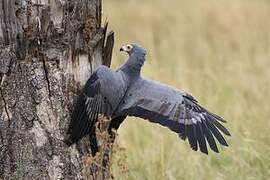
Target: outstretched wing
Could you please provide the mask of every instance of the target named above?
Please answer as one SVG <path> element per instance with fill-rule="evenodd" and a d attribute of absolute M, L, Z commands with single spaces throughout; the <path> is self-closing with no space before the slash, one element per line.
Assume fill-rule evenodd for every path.
<path fill-rule="evenodd" d="M 73 111 L 71 119 L 71 123 L 68 131 L 69 137 L 66 141 L 66 145 L 71 145 L 79 140 L 88 134 L 95 133 L 93 132 L 96 121 L 99 115 L 111 116 L 111 106 L 107 99 L 103 96 L 100 88 L 101 86 L 100 79 L 97 74 L 98 73 L 93 73 L 87 82 L 82 91 L 77 102 Z"/>
<path fill-rule="evenodd" d="M 199 147 L 201 152 L 208 154 L 206 140 L 213 151 L 218 152 L 218 149 L 215 141 L 215 137 L 223 146 L 228 146 L 228 145 L 221 133 L 226 135 L 230 135 L 229 131 L 219 122 L 225 122 L 222 118 L 208 111 L 197 103 L 198 102 L 191 96 L 172 87 L 168 86 L 152 81 L 140 79 L 134 84 L 130 88 L 118 110 L 120 114 L 139 117 L 147 119 L 151 122 L 158 123 L 169 128 L 171 130 L 179 134 L 182 139 L 188 138 L 191 148 L 196 151 Z"/>

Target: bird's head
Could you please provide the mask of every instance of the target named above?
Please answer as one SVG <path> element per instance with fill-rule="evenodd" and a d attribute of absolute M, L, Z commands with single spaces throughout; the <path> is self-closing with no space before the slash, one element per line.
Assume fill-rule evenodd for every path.
<path fill-rule="evenodd" d="M 129 54 L 129 56 L 133 54 L 136 54 L 141 56 L 145 56 L 146 54 L 146 50 L 141 46 L 137 44 L 131 43 L 133 44 L 129 44 L 123 45 L 120 49 L 120 51 L 123 51 Z"/>

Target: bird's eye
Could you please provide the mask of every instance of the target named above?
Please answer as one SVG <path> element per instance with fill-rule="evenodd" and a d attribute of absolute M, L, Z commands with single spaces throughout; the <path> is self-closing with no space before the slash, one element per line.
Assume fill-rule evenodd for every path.
<path fill-rule="evenodd" d="M 127 47 L 128 52 L 129 51 L 133 48 L 132 45 L 128 44 Z"/>

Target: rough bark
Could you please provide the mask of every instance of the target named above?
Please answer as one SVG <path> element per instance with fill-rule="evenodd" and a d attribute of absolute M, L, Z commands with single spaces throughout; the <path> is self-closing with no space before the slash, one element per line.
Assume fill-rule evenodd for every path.
<path fill-rule="evenodd" d="M 91 151 L 86 140 L 78 145 L 69 148 L 63 143 L 69 122 L 74 100 L 78 91 L 96 67 L 101 64 L 110 65 L 113 42 L 113 33 L 109 33 L 109 37 L 106 42 L 106 33 L 107 25 L 102 29 L 101 24 L 101 0 L 1 0 L 0 5 L 0 103 L 0 179 L 82 179 L 82 164 L 83 156 Z"/>

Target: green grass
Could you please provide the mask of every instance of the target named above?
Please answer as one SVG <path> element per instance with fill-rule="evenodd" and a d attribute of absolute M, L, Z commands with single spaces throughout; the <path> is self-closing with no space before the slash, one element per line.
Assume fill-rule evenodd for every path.
<path fill-rule="evenodd" d="M 187 142 L 180 140 L 177 135 L 160 126 L 141 119 L 130 118 L 119 128 L 117 141 L 121 146 L 126 148 L 126 162 L 129 170 L 125 175 L 115 162 L 113 166 L 113 171 L 116 179 L 155 179 L 159 180 L 168 179 L 244 179 L 268 179 L 270 175 L 270 136 L 268 135 L 270 127 L 270 23 L 270 1 L 264 0 L 182 0 L 104 0 L 103 18 L 108 17 L 110 28 L 116 32 L 116 39 L 113 60 L 113 68 L 116 68 L 125 61 L 126 56 L 118 51 L 121 45 L 128 42 L 137 42 L 145 46 L 148 51 L 147 60 L 142 72 L 144 77 L 164 82 L 177 87 L 190 93 L 204 106 L 210 110 L 221 115 L 229 122 L 225 125 L 231 130 L 232 137 L 227 138 L 230 148 L 220 148 L 221 154 L 211 153 L 207 156 L 191 150 Z"/>

